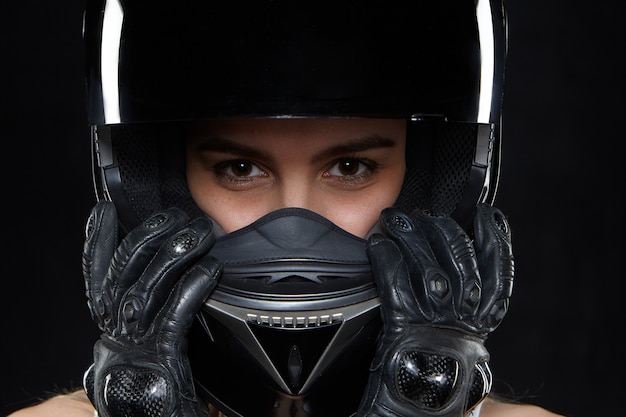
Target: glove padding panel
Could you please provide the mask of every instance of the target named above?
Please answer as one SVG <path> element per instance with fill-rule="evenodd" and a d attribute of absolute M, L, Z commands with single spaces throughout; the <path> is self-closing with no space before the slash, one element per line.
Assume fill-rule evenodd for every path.
<path fill-rule="evenodd" d="M 101 417 L 138 416 L 160 417 L 171 416 L 198 416 L 207 414 L 207 406 L 196 396 L 187 354 L 187 334 L 200 307 L 211 292 L 221 271 L 221 264 L 206 254 L 215 242 L 208 219 L 200 218 L 190 222 L 181 210 L 171 209 L 153 216 L 128 234 L 116 249 L 117 219 L 113 203 L 101 202 L 96 205 L 88 222 L 83 258 L 83 266 L 88 302 L 92 316 L 103 332 L 101 339 L 94 345 L 94 363 L 85 374 L 84 381 L 85 390 Z"/>
<path fill-rule="evenodd" d="M 358 416 L 462 416 L 478 404 L 488 393 L 491 387 L 491 375 L 488 364 L 489 355 L 483 343 L 487 335 L 497 327 L 505 315 L 512 289 L 514 267 L 509 226 L 501 212 L 487 205 L 479 205 L 474 224 L 474 242 L 452 218 L 419 213 L 410 217 L 396 209 L 387 209 L 380 215 L 384 234 L 375 234 L 368 240 L 368 250 L 381 303 L 383 330 L 364 397 L 358 412 Z"/>
<path fill-rule="evenodd" d="M 123 368 L 121 369 L 112 369 L 106 378 L 107 384 L 105 391 L 105 402 L 110 413 L 115 416 L 142 417 L 160 417 L 167 416 L 171 405 L 175 403 L 171 385 L 167 383 L 167 378 L 160 373 L 143 369 L 135 369 Z"/>

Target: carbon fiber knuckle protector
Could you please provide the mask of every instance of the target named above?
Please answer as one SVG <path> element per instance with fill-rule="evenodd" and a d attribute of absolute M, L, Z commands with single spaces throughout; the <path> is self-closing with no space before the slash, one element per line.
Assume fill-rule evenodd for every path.
<path fill-rule="evenodd" d="M 104 405 L 110 417 L 161 417 L 168 416 L 174 402 L 172 387 L 163 375 L 153 370 L 123 368 L 125 369 L 113 369 L 105 376 L 104 399 Z"/>
<path fill-rule="evenodd" d="M 461 407 L 465 413 L 473 408 L 486 397 L 490 390 L 491 384 L 491 373 L 487 361 L 481 361 L 475 364 L 473 368 L 465 378 L 463 374 L 463 367 L 457 360 L 449 356 L 411 349 L 407 349 L 400 352 L 396 355 L 393 374 L 397 391 L 404 401 L 408 401 L 419 408 L 434 411 L 442 410 L 450 406 Z M 459 396 L 464 399 L 464 404 L 452 404 L 458 401 Z"/>

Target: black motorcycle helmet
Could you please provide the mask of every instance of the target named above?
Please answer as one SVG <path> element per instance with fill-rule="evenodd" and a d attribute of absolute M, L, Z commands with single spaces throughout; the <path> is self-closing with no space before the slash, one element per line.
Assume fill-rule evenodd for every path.
<path fill-rule="evenodd" d="M 281 0 L 232 1 L 88 0 L 84 23 L 89 122 L 92 128 L 94 182 L 97 198 L 115 202 L 124 232 L 154 212 L 174 205 L 194 216 L 201 215 L 186 187 L 182 146 L 187 124 L 212 118 L 332 117 L 397 118 L 407 120 L 407 173 L 396 206 L 407 211 L 422 209 L 451 215 L 468 230 L 477 203 L 494 201 L 498 181 L 500 154 L 500 125 L 506 49 L 506 19 L 502 0 L 422 0 L 407 2 L 337 0 L 309 2 Z M 291 208 L 272 213 L 240 231 L 219 237 L 212 254 L 226 263 L 218 286 L 201 313 L 190 336 L 189 353 L 198 392 L 229 416 L 273 416 L 287 406 L 315 416 L 349 416 L 356 411 L 367 377 L 368 367 L 379 329 L 376 294 L 365 253 L 365 241 L 349 234 L 314 213 Z M 285 235 L 295 230 L 302 236 L 285 249 Z"/>

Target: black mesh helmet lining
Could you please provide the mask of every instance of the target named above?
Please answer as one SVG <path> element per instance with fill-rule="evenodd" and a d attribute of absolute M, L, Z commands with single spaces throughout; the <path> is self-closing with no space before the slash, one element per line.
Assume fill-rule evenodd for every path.
<path fill-rule="evenodd" d="M 175 123 L 121 125 L 112 130 L 112 144 L 119 165 L 122 188 L 131 209 L 139 219 L 144 219 L 156 211 L 177 205 L 192 217 L 203 215 L 192 199 L 187 186 L 184 167 L 184 126 Z M 407 170 L 403 186 L 395 206 L 407 212 L 418 209 L 443 214 L 451 214 L 462 197 L 469 177 L 476 145 L 477 125 L 467 123 L 436 122 L 410 122 L 407 134 Z"/>
<path fill-rule="evenodd" d="M 113 148 L 119 165 L 122 188 L 126 196 L 131 209 L 139 219 L 145 219 L 154 212 L 174 206 L 184 209 L 191 218 L 200 216 L 202 213 L 193 200 L 187 186 L 184 167 L 184 127 L 177 124 L 165 124 L 130 125 L 120 126 L 113 130 L 112 139 Z"/>
<path fill-rule="evenodd" d="M 402 189 L 395 206 L 406 212 L 417 210 L 427 210 L 435 213 L 450 215 L 461 200 L 469 178 L 476 147 L 477 129 L 477 124 L 444 122 L 411 122 L 408 127 L 406 156 L 407 164 L 407 169 Z"/>

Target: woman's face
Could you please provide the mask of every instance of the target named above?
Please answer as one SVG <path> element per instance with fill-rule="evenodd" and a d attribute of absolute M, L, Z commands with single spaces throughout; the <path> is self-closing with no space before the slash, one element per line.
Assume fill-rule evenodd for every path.
<path fill-rule="evenodd" d="M 300 207 L 316 212 L 352 234 L 364 237 L 377 221 L 381 210 L 392 205 L 398 196 L 404 178 L 406 121 L 393 119 L 291 118 L 287 119 L 223 119 L 202 123 L 191 135 L 187 145 L 187 179 L 192 196 L 200 208 L 228 232 L 242 228 L 268 213 L 281 208 Z"/>

